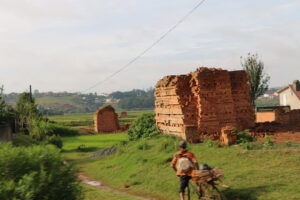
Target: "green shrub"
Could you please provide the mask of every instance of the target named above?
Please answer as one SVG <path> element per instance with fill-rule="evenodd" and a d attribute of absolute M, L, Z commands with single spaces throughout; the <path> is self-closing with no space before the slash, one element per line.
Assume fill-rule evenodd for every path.
<path fill-rule="evenodd" d="M 51 124 L 53 130 L 53 134 L 61 136 L 72 136 L 79 135 L 79 131 L 78 130 L 73 128 L 67 127 L 57 124 Z"/>
<path fill-rule="evenodd" d="M 292 147 L 292 142 L 290 141 L 286 141 L 285 144 L 286 147 Z"/>
<path fill-rule="evenodd" d="M 36 118 L 32 118 L 31 120 L 30 118 L 29 128 L 28 126 L 30 136 L 31 136 L 35 139 L 41 141 L 45 139 L 46 139 L 47 136 L 49 136 L 53 135 L 54 131 L 53 128 L 50 123 L 42 119 Z"/>
<path fill-rule="evenodd" d="M 88 151 L 88 147 L 87 149 L 86 145 L 82 144 L 77 147 L 77 151 L 83 152 L 87 152 Z"/>
<path fill-rule="evenodd" d="M 46 140 L 46 143 L 49 144 L 55 145 L 57 147 L 61 149 L 63 147 L 63 143 L 61 138 L 59 137 L 61 136 L 51 135 L 53 136 L 48 136 Z"/>
<path fill-rule="evenodd" d="M 243 131 L 239 131 L 237 134 L 237 143 L 239 144 L 244 143 L 253 142 L 254 140 L 253 136 L 252 136 L 248 134 L 249 130 L 247 129 Z"/>
<path fill-rule="evenodd" d="M 78 135 L 79 133 L 79 131 L 75 129 L 67 127 L 57 124 L 48 122 L 43 119 L 39 119 L 35 118 L 30 120 L 29 130 L 29 134 L 35 139 L 41 141 L 46 139 L 48 135 L 49 136 L 57 135 L 60 136 L 71 136 Z"/>
<path fill-rule="evenodd" d="M 215 148 L 220 147 L 220 145 L 219 141 L 214 141 L 208 138 L 205 138 L 203 142 L 203 145 L 204 143 L 207 147 L 211 147 Z"/>
<path fill-rule="evenodd" d="M 0 170 L 1 174 L 0 179 L 0 199 L 4 199 L 41 200 L 73 200 L 82 199 L 80 184 L 76 176 L 76 172 L 72 166 L 64 163 L 58 150 L 51 146 L 16 147 L 9 145 L 2 145 L 0 148 Z"/>
<path fill-rule="evenodd" d="M 273 137 L 271 136 L 266 136 L 265 135 L 264 140 L 263 146 L 266 148 L 270 148 L 274 146 Z"/>
<path fill-rule="evenodd" d="M 19 133 L 21 134 L 13 134 L 12 144 L 15 146 L 30 146 L 36 144 L 38 144 L 38 141 L 34 140 L 31 136 L 23 134 Z"/>
<path fill-rule="evenodd" d="M 128 132 L 128 136 L 129 140 L 137 140 L 141 138 L 148 138 L 159 134 L 159 131 L 156 125 L 155 121 L 154 114 L 143 114 L 142 116 L 137 119 L 129 129 Z"/>

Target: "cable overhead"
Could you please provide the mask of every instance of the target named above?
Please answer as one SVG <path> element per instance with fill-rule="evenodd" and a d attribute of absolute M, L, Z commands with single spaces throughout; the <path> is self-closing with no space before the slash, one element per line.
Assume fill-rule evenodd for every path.
<path fill-rule="evenodd" d="M 144 55 L 149 51 L 161 41 L 175 29 L 182 23 L 194 12 L 207 0 L 202 0 L 199 2 L 183 17 L 174 25 L 169 29 L 159 38 L 150 45 L 150 46 L 140 53 L 126 64 L 116 71 L 102 80 L 96 83 L 90 87 L 86 89 L 81 92 L 82 93 L 86 92 L 102 84 L 122 71 L 127 68 L 136 61 Z"/>

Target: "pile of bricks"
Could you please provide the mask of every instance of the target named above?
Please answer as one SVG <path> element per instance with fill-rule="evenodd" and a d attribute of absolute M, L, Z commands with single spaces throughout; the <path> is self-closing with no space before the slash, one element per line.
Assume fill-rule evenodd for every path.
<path fill-rule="evenodd" d="M 172 76 L 167 76 L 163 78 L 157 83 L 155 92 L 156 98 L 155 106 L 156 120 L 158 127 L 163 133 L 176 135 L 191 142 L 197 142 L 207 138 L 218 140 L 220 136 L 221 129 L 228 125 L 242 129 L 254 126 L 255 119 L 252 107 L 250 102 L 249 87 L 247 83 L 247 74 L 243 71 L 234 71 L 230 72 L 226 70 L 202 67 L 191 73 L 186 75 Z"/>

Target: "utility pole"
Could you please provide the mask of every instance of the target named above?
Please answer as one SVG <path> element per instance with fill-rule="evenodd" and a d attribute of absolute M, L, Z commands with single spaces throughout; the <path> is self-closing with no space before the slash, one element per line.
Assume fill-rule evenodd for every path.
<path fill-rule="evenodd" d="M 30 84 L 29 88 L 30 96 L 30 100 L 32 103 L 33 98 L 32 97 L 32 86 Z"/>

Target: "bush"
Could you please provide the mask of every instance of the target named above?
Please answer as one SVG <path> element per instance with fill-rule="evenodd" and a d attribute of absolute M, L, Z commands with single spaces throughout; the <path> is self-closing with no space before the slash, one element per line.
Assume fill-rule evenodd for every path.
<path fill-rule="evenodd" d="M 292 147 L 292 142 L 290 141 L 286 141 L 285 144 L 286 147 Z"/>
<path fill-rule="evenodd" d="M 137 140 L 141 138 L 148 138 L 159 134 L 159 130 L 157 129 L 155 121 L 154 114 L 144 114 L 136 120 L 130 128 L 129 127 L 128 134 L 129 140 Z"/>
<path fill-rule="evenodd" d="M 79 135 L 79 131 L 78 130 L 73 128 L 67 127 L 57 124 L 51 124 L 51 126 L 53 130 L 53 134 L 61 136 L 72 136 Z"/>
<path fill-rule="evenodd" d="M 63 147 L 63 143 L 61 138 L 59 136 L 53 135 L 52 136 L 48 136 L 46 140 L 46 143 L 49 144 L 55 145 L 56 147 L 61 149 Z"/>
<path fill-rule="evenodd" d="M 15 147 L 8 145 L 4 145 L 0 147 L 0 170 L 1 174 L 0 179 L 0 199 L 8 199 L 37 200 L 45 199 L 52 200 L 73 200 L 82 199 L 81 186 L 76 176 L 76 172 L 72 166 L 64 163 L 58 150 L 51 146 Z"/>
<path fill-rule="evenodd" d="M 13 134 L 12 144 L 15 146 L 26 146 L 24 147 L 30 146 L 36 144 L 38 144 L 38 141 L 34 140 L 31 136 L 23 134 L 19 133 L 21 134 Z"/>
<path fill-rule="evenodd" d="M 264 140 L 263 146 L 266 148 L 270 148 L 274 146 L 273 137 L 271 136 L 266 136 L 265 135 Z"/>
<path fill-rule="evenodd" d="M 254 140 L 253 136 L 252 136 L 248 134 L 249 130 L 247 129 L 243 131 L 239 131 L 237 134 L 237 143 L 239 144 L 244 143 L 253 142 Z"/>
<path fill-rule="evenodd" d="M 30 118 L 29 128 L 28 126 L 30 136 L 31 136 L 35 139 L 39 141 L 45 140 L 47 136 L 49 136 L 53 135 L 53 128 L 50 123 L 42 119 L 36 118 L 32 118 L 31 120 Z"/>
<path fill-rule="evenodd" d="M 80 134 L 78 130 L 67 127 L 65 127 L 61 125 L 48 122 L 43 119 L 31 119 L 30 122 L 29 130 L 29 134 L 35 139 L 41 141 L 46 139 L 48 135 L 49 136 L 57 135 L 60 136 L 72 136 Z"/>
<path fill-rule="evenodd" d="M 214 141 L 208 138 L 205 138 L 203 142 L 203 144 L 207 146 L 207 147 L 211 147 L 216 148 L 220 147 L 220 142 L 218 141 Z"/>

